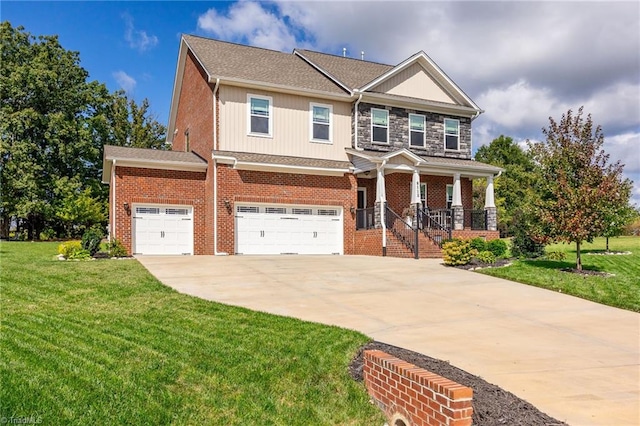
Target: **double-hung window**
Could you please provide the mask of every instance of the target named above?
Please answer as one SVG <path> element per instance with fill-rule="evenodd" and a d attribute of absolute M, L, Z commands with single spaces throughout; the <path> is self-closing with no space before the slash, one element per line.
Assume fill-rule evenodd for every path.
<path fill-rule="evenodd" d="M 254 95 L 248 95 L 248 111 L 249 115 L 248 120 L 248 132 L 250 135 L 272 137 L 272 132 L 273 121 L 272 112 L 272 98 L 270 97 Z"/>
<path fill-rule="evenodd" d="M 389 143 L 389 111 L 382 109 L 371 108 L 372 126 L 372 142 L 379 143 Z"/>
<path fill-rule="evenodd" d="M 452 119 L 444 119 L 444 126 L 445 130 L 444 134 L 445 140 L 445 150 L 459 150 L 459 121 Z"/>
<path fill-rule="evenodd" d="M 332 105 L 315 104 L 310 104 L 311 126 L 311 141 L 318 142 L 331 143 L 331 135 Z"/>
<path fill-rule="evenodd" d="M 425 116 L 416 114 L 409 114 L 409 130 L 410 146 L 415 147 L 424 147 L 425 143 Z"/>

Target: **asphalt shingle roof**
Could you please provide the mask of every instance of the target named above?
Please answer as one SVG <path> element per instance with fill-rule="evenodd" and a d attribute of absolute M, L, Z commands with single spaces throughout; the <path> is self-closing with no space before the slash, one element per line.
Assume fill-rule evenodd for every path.
<path fill-rule="evenodd" d="M 159 162 L 169 162 L 191 164 L 205 164 L 207 162 L 192 152 L 174 151 L 167 151 L 154 149 L 136 148 L 106 145 L 104 147 L 104 158 L 108 160 L 114 159 L 127 160 L 135 160 Z"/>
<path fill-rule="evenodd" d="M 498 167 L 470 159 L 464 159 L 452 158 L 441 156 L 433 156 L 421 155 L 418 153 L 412 151 L 413 154 L 425 160 L 427 164 L 447 166 L 451 166 L 455 168 L 455 166 L 472 167 L 479 170 L 484 170 L 496 172 L 503 169 Z M 363 150 L 362 152 L 368 156 L 373 157 L 382 157 L 387 156 L 400 150 L 389 151 L 385 151 Z"/>
<path fill-rule="evenodd" d="M 261 154 L 257 153 L 236 152 L 228 151 L 214 151 L 214 155 L 232 157 L 241 162 L 284 165 L 293 166 L 312 167 L 334 169 L 348 169 L 352 164 L 348 161 L 343 161 L 320 159 L 285 156 Z"/>
<path fill-rule="evenodd" d="M 343 84 L 351 89 L 361 88 L 383 74 L 394 68 L 394 66 L 357 59 L 328 54 L 302 49 L 296 49 L 299 53 L 330 74 Z"/>
<path fill-rule="evenodd" d="M 219 78 L 237 79 L 258 82 L 338 94 L 345 94 L 345 91 L 332 81 L 314 69 L 311 65 L 292 54 L 267 49 L 248 46 L 189 35 L 183 35 L 184 39 L 210 75 Z"/>

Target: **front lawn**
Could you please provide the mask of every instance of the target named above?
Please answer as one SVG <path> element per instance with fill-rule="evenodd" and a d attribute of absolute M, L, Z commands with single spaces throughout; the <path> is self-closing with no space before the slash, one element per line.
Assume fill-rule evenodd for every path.
<path fill-rule="evenodd" d="M 576 259 L 575 244 L 556 244 L 547 246 L 546 251 L 561 251 L 566 253 L 566 260 L 561 261 L 539 260 L 520 260 L 507 267 L 484 269 L 478 272 L 565 293 L 604 304 L 633 311 L 640 312 L 640 237 L 620 237 L 610 239 L 610 251 L 631 251 L 632 255 L 597 255 L 605 250 L 605 238 L 598 238 L 591 244 L 584 242 L 581 246 L 583 268 L 605 272 L 614 275 L 606 277 L 594 276 L 585 276 L 559 271 L 563 268 L 574 268 Z"/>
<path fill-rule="evenodd" d="M 57 245 L 53 243 L 1 242 L 0 247 L 1 336 L 0 341 L 0 418 L 39 419 L 44 424 L 148 424 L 347 425 L 384 424 L 384 415 L 370 402 L 364 387 L 351 379 L 346 367 L 358 348 L 369 340 L 364 335 L 350 331 L 218 304 L 180 294 L 162 285 L 135 260 L 59 261 L 55 259 Z"/>

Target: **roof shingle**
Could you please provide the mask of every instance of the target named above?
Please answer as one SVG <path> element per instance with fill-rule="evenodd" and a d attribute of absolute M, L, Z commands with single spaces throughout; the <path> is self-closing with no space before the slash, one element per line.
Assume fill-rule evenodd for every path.
<path fill-rule="evenodd" d="M 192 164 L 196 165 L 201 164 L 206 164 L 206 161 L 195 154 L 191 152 L 158 150 L 156 149 L 136 148 L 106 145 L 104 147 L 104 158 L 107 160 L 117 159 L 115 160 L 124 160 L 160 162 L 166 162 Z"/>

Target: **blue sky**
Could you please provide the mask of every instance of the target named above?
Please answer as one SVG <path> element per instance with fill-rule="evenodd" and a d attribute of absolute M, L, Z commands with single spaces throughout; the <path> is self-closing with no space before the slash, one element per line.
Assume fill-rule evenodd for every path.
<path fill-rule="evenodd" d="M 57 34 L 66 49 L 80 51 L 81 64 L 90 74 L 90 78 L 103 82 L 112 90 L 124 88 L 137 100 L 148 98 L 158 121 L 167 124 L 173 82 L 181 32 L 290 52 L 296 46 L 340 55 L 345 46 L 349 56 L 358 57 L 364 50 L 366 59 L 394 64 L 423 49 L 485 112 L 474 123 L 474 148 L 504 134 L 518 141 L 541 138 L 541 128 L 548 126 L 548 116 L 558 117 L 569 108 L 576 109 L 582 105 L 604 129 L 607 153 L 624 162 L 626 175 L 634 180 L 634 201 L 640 206 L 640 2 L 445 2 L 281 1 L 269 2 L 25 2 L 1 1 L 0 18 L 22 26 L 34 35 Z"/>

